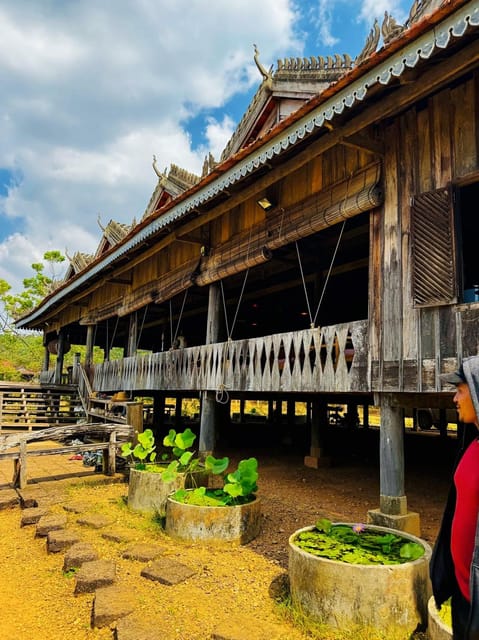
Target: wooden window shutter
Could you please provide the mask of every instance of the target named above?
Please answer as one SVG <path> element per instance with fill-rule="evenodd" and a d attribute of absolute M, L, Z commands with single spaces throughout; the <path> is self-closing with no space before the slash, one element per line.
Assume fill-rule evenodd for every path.
<path fill-rule="evenodd" d="M 449 187 L 421 194 L 413 197 L 411 207 L 412 254 L 413 274 L 413 298 L 415 306 L 433 306 L 449 304 L 457 302 L 456 256 L 454 241 L 454 222 L 452 200 L 452 191 Z"/>

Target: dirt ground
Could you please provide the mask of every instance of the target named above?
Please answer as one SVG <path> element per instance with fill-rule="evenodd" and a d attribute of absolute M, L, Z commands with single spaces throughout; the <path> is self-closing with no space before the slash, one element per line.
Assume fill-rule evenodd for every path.
<path fill-rule="evenodd" d="M 306 526 L 325 516 L 337 521 L 365 522 L 368 509 L 378 508 L 379 499 L 379 471 L 375 455 L 349 455 L 348 440 L 339 438 L 341 456 L 334 456 L 330 465 L 316 469 L 304 467 L 302 455 L 282 452 L 272 455 L 264 451 L 242 451 L 240 457 L 256 455 L 259 462 L 259 495 L 262 501 L 263 519 L 261 534 L 253 541 L 239 548 L 218 549 L 173 542 L 152 519 L 129 511 L 126 505 L 127 483 L 105 485 L 93 477 L 91 481 L 66 480 L 54 482 L 45 481 L 31 486 L 31 492 L 37 491 L 39 506 L 47 505 L 50 513 L 67 513 L 69 528 L 79 532 L 81 539 L 92 543 L 102 559 L 112 559 L 116 564 L 117 583 L 131 593 L 135 604 L 133 613 L 117 624 L 98 629 L 90 628 L 94 594 L 74 595 L 75 577 L 63 573 L 63 554 L 47 553 L 45 538 L 35 537 L 35 526 L 20 527 L 21 510 L 16 508 L 0 511 L 0 639 L 5 640 L 63 640 L 118 639 L 133 640 L 206 640 L 213 637 L 255 640 L 298 640 L 311 637 L 332 640 L 349 637 L 322 630 L 310 631 L 290 618 L 284 605 L 279 605 L 287 578 L 288 538 L 296 529 Z M 436 536 L 449 482 L 453 443 L 438 444 L 438 439 L 421 454 L 424 443 L 415 442 L 406 458 L 406 491 L 409 509 L 420 513 L 422 537 L 432 544 Z M 180 561 L 195 571 L 195 576 L 173 587 L 150 581 L 139 575 L 145 563 L 124 559 L 122 554 L 133 542 L 159 545 L 164 555 Z M 78 514 L 64 509 L 79 504 L 81 512 L 106 514 L 113 521 L 109 528 L 123 532 L 123 541 L 113 542 L 103 536 L 104 530 L 94 530 L 78 524 Z M 380 636 L 350 636 L 362 640 L 378 640 Z"/>

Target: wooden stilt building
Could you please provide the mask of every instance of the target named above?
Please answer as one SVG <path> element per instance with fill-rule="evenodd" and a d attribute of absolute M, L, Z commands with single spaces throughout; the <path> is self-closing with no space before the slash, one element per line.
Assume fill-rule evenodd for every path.
<path fill-rule="evenodd" d="M 43 377 L 60 379 L 64 341 L 87 346 L 86 364 L 94 391 L 112 394 L 118 390 L 155 397 L 155 416 L 163 415 L 165 397 L 201 397 L 200 450 L 214 450 L 223 406 L 230 399 L 307 400 L 312 408 L 310 464 L 320 463 L 323 454 L 321 432 L 328 402 L 380 407 L 380 506 L 370 519 L 417 532 L 418 516 L 408 511 L 404 482 L 403 423 L 404 408 L 450 407 L 451 391 L 442 387 L 439 374 L 455 369 L 459 358 L 478 353 L 479 269 L 474 247 L 479 228 L 479 0 L 418 0 L 403 26 L 386 14 L 381 25 L 375 23 L 360 55 L 353 61 L 347 56 L 279 60 L 276 69 L 267 71 L 254 53 L 263 81 L 220 159 L 206 158 L 201 177 L 174 166 L 158 174 L 158 184 L 140 222 L 127 226 L 109 222 L 95 256 L 74 255 L 65 280 L 39 306 L 17 323 L 19 327 L 44 331 L 46 348 L 57 350 L 57 368 L 51 372 L 46 356 Z M 92 365 L 93 346 L 104 348 L 105 362 Z M 123 347 L 124 358 L 110 360 L 111 347 Z"/>

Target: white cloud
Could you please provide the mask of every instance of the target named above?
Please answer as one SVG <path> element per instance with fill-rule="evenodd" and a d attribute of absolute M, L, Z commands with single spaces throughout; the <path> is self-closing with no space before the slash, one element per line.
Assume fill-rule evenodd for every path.
<path fill-rule="evenodd" d="M 407 19 L 407 15 L 403 9 L 401 0 L 363 0 L 361 6 L 360 11 L 358 15 L 358 19 L 364 22 L 371 27 L 376 17 L 381 24 L 385 12 L 387 11 L 389 15 L 392 15 L 398 23 L 402 23 Z"/>
<path fill-rule="evenodd" d="M 318 28 L 320 41 L 326 46 L 333 46 L 338 43 L 338 38 L 332 35 L 332 20 L 334 9 L 334 3 L 330 0 L 319 0 L 318 10 L 317 25 Z"/>
<path fill-rule="evenodd" d="M 205 156 L 210 150 L 217 159 L 236 125 L 226 113 L 203 120 L 203 131 L 187 131 L 191 118 L 200 123 L 199 114 L 222 108 L 233 96 L 244 96 L 262 80 L 253 62 L 253 42 L 258 44 L 266 67 L 278 57 L 299 52 L 302 46 L 294 31 L 294 13 L 288 0 L 210 0 L 207 4 L 202 0 L 107 0 L 66 2 L 62 0 L 7 2 L 0 7 L 0 85 L 3 91 L 0 106 L 0 166 L 22 179 L 0 196 L 0 235 L 2 215 L 20 230 L 0 239 L 0 275 L 18 289 L 24 277 L 31 275 L 30 265 L 49 249 L 95 251 L 101 233 L 96 221 L 99 212 L 104 222 L 111 218 L 127 223 L 142 216 L 158 179 L 151 166 L 153 153 L 162 169 L 174 163 L 199 175 Z"/>
<path fill-rule="evenodd" d="M 209 118 L 207 124 L 205 136 L 206 136 L 208 143 L 208 149 L 212 154 L 215 160 L 219 160 L 220 157 L 225 145 L 225 140 L 229 140 L 234 132 L 235 124 L 229 116 L 225 115 L 221 121 L 218 121 L 213 118 Z"/>

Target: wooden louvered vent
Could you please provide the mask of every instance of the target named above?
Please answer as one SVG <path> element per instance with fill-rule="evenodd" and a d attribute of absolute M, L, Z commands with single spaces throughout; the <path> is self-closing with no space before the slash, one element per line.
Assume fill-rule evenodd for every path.
<path fill-rule="evenodd" d="M 416 306 L 434 306 L 455 303 L 457 299 L 457 292 L 456 279 L 452 194 L 450 189 L 445 188 L 414 196 L 411 207 L 412 251 L 413 271 L 413 298 Z"/>

